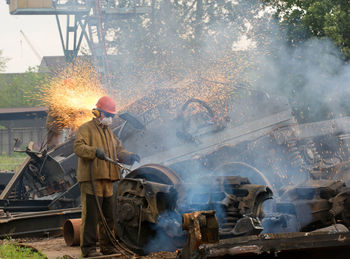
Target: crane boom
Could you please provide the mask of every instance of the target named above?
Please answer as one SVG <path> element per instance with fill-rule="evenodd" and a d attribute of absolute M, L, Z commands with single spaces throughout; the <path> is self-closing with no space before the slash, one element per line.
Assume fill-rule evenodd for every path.
<path fill-rule="evenodd" d="M 42 58 L 38 52 L 36 50 L 27 37 L 21 29 L 20 32 L 23 36 L 26 41 L 36 56 L 39 60 L 40 63 L 42 59 Z"/>
<path fill-rule="evenodd" d="M 10 14 L 15 15 L 55 15 L 65 58 L 67 62 L 74 62 L 77 56 L 83 39 L 85 39 L 91 51 L 97 71 L 102 77 L 107 88 L 111 88 L 110 76 L 110 72 L 106 47 L 106 33 L 104 29 L 107 19 L 118 19 L 121 17 L 132 17 L 152 12 L 153 0 L 144 0 L 140 1 L 130 0 L 130 6 L 126 7 L 119 7 L 115 0 L 87 0 L 83 1 L 71 0 L 43 0 L 39 1 L 29 0 L 7 0 L 10 10 Z M 67 17 L 65 37 L 61 27 L 60 17 L 65 16 Z M 42 59 L 22 30 L 21 32 L 23 36 L 37 57 Z"/>

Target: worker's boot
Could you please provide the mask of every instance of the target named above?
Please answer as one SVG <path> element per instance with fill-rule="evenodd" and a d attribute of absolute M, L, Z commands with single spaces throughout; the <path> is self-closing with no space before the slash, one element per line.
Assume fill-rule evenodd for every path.
<path fill-rule="evenodd" d="M 94 257 L 101 256 L 103 255 L 99 252 L 95 250 L 97 249 L 85 249 L 85 250 L 84 252 L 82 248 L 82 256 L 83 258 Z"/>
<path fill-rule="evenodd" d="M 116 248 L 112 247 L 103 247 L 105 248 L 101 249 L 102 254 L 105 255 L 120 254 L 120 253 Z"/>

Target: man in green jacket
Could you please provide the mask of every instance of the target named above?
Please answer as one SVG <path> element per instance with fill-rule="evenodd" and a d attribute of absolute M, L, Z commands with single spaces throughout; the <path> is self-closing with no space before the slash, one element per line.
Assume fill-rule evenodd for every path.
<path fill-rule="evenodd" d="M 120 140 L 116 138 L 109 126 L 112 122 L 112 118 L 116 113 L 116 105 L 114 100 L 108 96 L 104 96 L 99 99 L 93 112 L 95 116 L 92 120 L 80 126 L 74 144 L 74 151 L 78 158 L 78 162 L 77 177 L 80 184 L 82 211 L 82 216 L 80 244 L 83 257 L 90 257 L 102 255 L 96 251 L 97 231 L 97 223 L 99 227 L 99 241 L 101 253 L 105 255 L 117 253 L 117 251 L 110 240 L 98 214 L 97 206 L 92 188 L 91 180 L 93 180 L 96 188 L 96 192 L 105 218 L 108 226 L 113 231 L 114 227 L 113 214 L 113 182 L 120 179 L 120 175 L 119 168 L 105 160 L 106 156 L 122 163 L 132 165 L 135 161 L 139 162 L 140 158 L 137 154 L 131 153 L 125 150 L 122 145 Z M 89 176 L 92 169 L 93 179 Z"/>

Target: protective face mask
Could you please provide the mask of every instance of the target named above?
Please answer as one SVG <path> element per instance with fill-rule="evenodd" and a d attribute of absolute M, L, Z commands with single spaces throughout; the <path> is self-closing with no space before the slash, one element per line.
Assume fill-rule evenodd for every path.
<path fill-rule="evenodd" d="M 108 126 L 112 124 L 112 118 L 110 117 L 105 117 L 100 121 L 101 123 L 102 124 Z"/>

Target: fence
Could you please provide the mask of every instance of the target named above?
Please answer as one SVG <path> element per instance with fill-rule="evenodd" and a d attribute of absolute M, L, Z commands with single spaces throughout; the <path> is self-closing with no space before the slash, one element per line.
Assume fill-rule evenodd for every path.
<path fill-rule="evenodd" d="M 30 141 L 34 141 L 34 146 L 38 148 L 40 146 L 46 135 L 46 128 L 44 127 L 34 127 L 32 128 L 18 128 L 0 129 L 0 155 L 2 154 L 6 154 L 8 155 L 12 153 L 16 138 L 20 139 L 25 147 Z"/>

